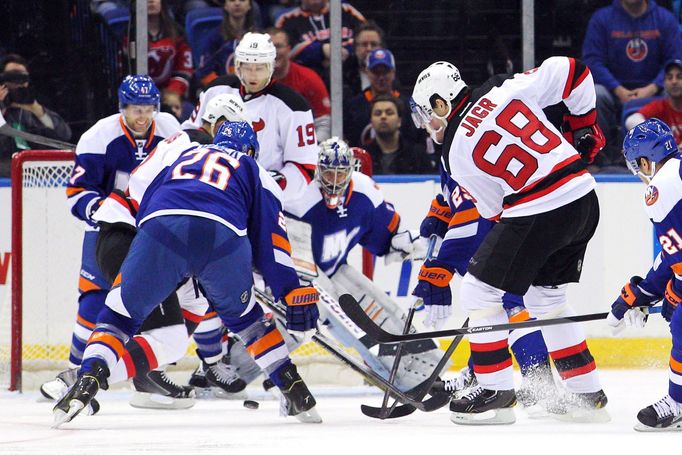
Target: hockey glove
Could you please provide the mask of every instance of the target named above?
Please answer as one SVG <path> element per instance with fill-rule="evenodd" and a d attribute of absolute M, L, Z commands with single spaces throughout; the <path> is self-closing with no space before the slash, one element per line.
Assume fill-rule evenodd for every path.
<path fill-rule="evenodd" d="M 419 281 L 412 294 L 422 299 L 425 306 L 426 317 L 424 321 L 425 327 L 433 326 L 437 331 L 452 313 L 451 302 L 452 304 L 452 296 L 449 284 L 452 278 L 453 274 L 451 267 L 440 261 L 433 259 L 429 259 L 422 266 L 419 273 Z"/>
<path fill-rule="evenodd" d="M 407 260 L 421 260 L 425 258 L 428 241 L 424 238 L 420 237 L 416 230 L 406 230 L 395 234 L 391 239 L 390 252 L 384 257 L 385 264 L 389 264 L 395 262 L 399 262 Z"/>
<path fill-rule="evenodd" d="M 624 285 L 619 296 L 612 305 L 611 311 L 607 317 L 607 323 L 614 328 L 614 335 L 626 327 L 634 327 L 641 328 L 645 325 L 648 315 L 646 308 L 651 306 L 661 298 L 646 291 L 639 286 L 644 279 L 638 276 L 633 276 L 628 283 Z"/>
<path fill-rule="evenodd" d="M 681 284 L 674 276 L 668 283 L 665 290 L 661 314 L 664 319 L 669 322 L 671 321 L 673 314 L 678 305 L 682 299 L 682 293 Z"/>
<path fill-rule="evenodd" d="M 444 238 L 447 232 L 449 223 L 453 215 L 451 210 L 442 194 L 438 194 L 431 202 L 431 206 L 427 215 L 422 222 L 420 226 L 420 237 L 427 238 L 434 234 L 441 238 Z"/>
<path fill-rule="evenodd" d="M 100 207 L 103 202 L 104 202 L 104 198 L 96 198 L 89 202 L 86 208 L 86 213 L 87 217 L 85 221 L 89 226 L 96 227 L 98 222 L 92 218 Z"/>
<path fill-rule="evenodd" d="M 562 130 L 564 138 L 576 149 L 581 156 L 588 164 L 592 163 L 599 152 L 605 145 L 605 139 L 601 129 L 596 122 L 596 110 L 594 109 L 587 113 L 579 116 L 569 115 L 571 114 L 564 115 L 563 120 Z"/>
<path fill-rule="evenodd" d="M 286 321 L 287 331 L 304 342 L 310 340 L 314 334 L 317 328 L 317 321 L 319 317 L 319 312 L 317 306 L 319 299 L 319 293 L 313 286 L 302 286 L 290 291 L 285 297 L 286 307 Z"/>
<path fill-rule="evenodd" d="M 281 173 L 277 171 L 269 171 L 270 176 L 271 176 L 283 191 L 286 188 L 287 184 L 287 180 L 284 174 Z"/>

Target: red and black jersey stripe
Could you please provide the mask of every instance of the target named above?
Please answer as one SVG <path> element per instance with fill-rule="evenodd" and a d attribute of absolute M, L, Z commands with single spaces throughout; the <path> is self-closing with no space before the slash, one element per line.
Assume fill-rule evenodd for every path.
<path fill-rule="evenodd" d="M 567 99 L 575 88 L 579 86 L 590 73 L 589 68 L 580 60 L 572 58 L 568 58 L 570 67 L 569 68 L 569 74 L 566 81 L 562 95 L 562 99 Z"/>
<path fill-rule="evenodd" d="M 570 378 L 588 373 L 596 369 L 596 364 L 587 346 L 586 341 L 576 345 L 559 350 L 550 352 L 550 355 L 561 378 L 565 380 Z"/>
<path fill-rule="evenodd" d="M 128 341 L 125 346 L 126 350 L 123 355 L 122 358 L 126 366 L 129 377 L 133 377 L 139 374 L 144 374 L 158 367 L 158 362 L 152 348 L 144 337 L 140 336 L 135 336 Z"/>
<path fill-rule="evenodd" d="M 470 343 L 471 349 L 471 356 L 473 363 L 474 372 L 478 374 L 493 373 L 512 366 L 512 362 L 511 355 L 508 348 L 508 340 L 504 339 L 490 343 Z"/>

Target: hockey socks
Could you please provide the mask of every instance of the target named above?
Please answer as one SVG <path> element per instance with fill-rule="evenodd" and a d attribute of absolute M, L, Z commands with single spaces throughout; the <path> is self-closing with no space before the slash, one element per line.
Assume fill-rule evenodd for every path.
<path fill-rule="evenodd" d="M 102 290 L 96 290 L 81 294 L 79 301 L 79 308 L 73 330 L 69 358 L 69 367 L 76 367 L 81 364 L 83 358 L 83 354 L 88 340 L 95 326 L 98 314 L 103 308 L 107 292 Z"/>

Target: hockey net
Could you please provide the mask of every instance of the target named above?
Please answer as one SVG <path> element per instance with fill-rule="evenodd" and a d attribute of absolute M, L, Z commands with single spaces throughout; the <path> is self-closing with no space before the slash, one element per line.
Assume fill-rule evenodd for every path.
<path fill-rule="evenodd" d="M 73 169 L 74 153 L 70 151 L 45 151 L 25 151 L 14 156 L 12 163 L 12 251 L 10 296 L 5 296 L 0 307 L 0 389 L 19 390 L 36 388 L 40 383 L 53 377 L 55 373 L 67 368 L 72 329 L 76 319 L 78 294 L 77 287 L 80 267 L 84 224 L 70 214 L 65 189 Z M 357 376 L 351 375 L 339 380 L 344 373 L 340 363 L 315 343 L 309 342 L 292 353 L 293 360 L 313 377 L 313 382 L 343 385 L 355 385 L 362 382 Z M 190 346 L 187 357 L 179 364 L 184 368 L 191 368 L 198 363 L 194 354 L 194 346 Z M 371 267 L 372 256 L 365 255 L 363 268 Z"/>

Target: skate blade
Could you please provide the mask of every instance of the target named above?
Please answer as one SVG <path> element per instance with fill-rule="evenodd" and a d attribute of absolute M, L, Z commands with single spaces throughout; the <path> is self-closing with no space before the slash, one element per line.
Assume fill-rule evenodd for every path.
<path fill-rule="evenodd" d="M 570 410 L 564 414 L 550 414 L 550 416 L 557 420 L 565 422 L 584 423 L 605 423 L 611 420 L 609 413 L 604 409 L 585 409 L 578 408 Z"/>
<path fill-rule="evenodd" d="M 133 407 L 137 408 L 150 409 L 187 409 L 192 407 L 196 404 L 194 398 L 176 398 L 150 393 L 136 391 L 131 398 L 129 404 Z"/>
<path fill-rule="evenodd" d="M 72 420 L 84 407 L 83 403 L 78 400 L 71 400 L 69 404 L 69 408 L 68 412 L 65 412 L 61 409 L 57 408 L 53 410 L 53 414 L 54 418 L 52 428 L 59 428 L 63 424 L 68 422 Z"/>
<path fill-rule="evenodd" d="M 314 407 L 306 411 L 302 412 L 294 416 L 298 420 L 303 423 L 322 423 L 321 417 Z"/>
<path fill-rule="evenodd" d="M 226 391 L 218 387 L 212 387 L 211 389 L 215 398 L 226 400 L 239 400 L 244 401 L 242 400 L 249 398 L 245 390 L 233 393 L 226 392 Z"/>
<path fill-rule="evenodd" d="M 460 425 L 499 425 L 512 424 L 516 421 L 514 409 L 512 408 L 503 408 L 486 411 L 481 413 L 460 413 L 452 412 L 450 418 L 453 423 Z"/>
<path fill-rule="evenodd" d="M 550 415 L 544 407 L 541 404 L 537 403 L 530 406 L 523 406 L 524 410 L 530 419 L 543 419 L 550 418 Z"/>
<path fill-rule="evenodd" d="M 652 427 L 639 423 L 633 427 L 635 431 L 642 432 L 665 432 L 682 431 L 682 421 L 674 423 L 667 427 Z"/>

